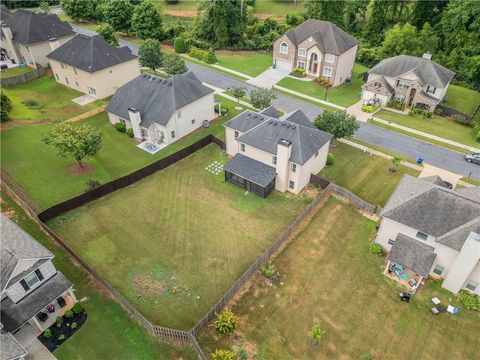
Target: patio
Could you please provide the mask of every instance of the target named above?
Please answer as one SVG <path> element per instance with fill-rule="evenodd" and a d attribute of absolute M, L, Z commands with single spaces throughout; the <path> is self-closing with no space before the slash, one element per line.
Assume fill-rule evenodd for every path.
<path fill-rule="evenodd" d="M 415 293 L 422 284 L 423 286 L 423 277 L 412 271 L 400 265 L 390 261 L 388 261 L 385 270 L 384 274 L 391 279 L 395 280 L 401 284 L 410 292 Z"/>
<path fill-rule="evenodd" d="M 71 309 L 75 303 L 75 301 L 70 294 L 71 293 L 66 293 L 55 301 L 48 305 L 39 312 L 38 312 L 36 316 L 32 318 L 32 322 L 36 324 L 35 330 L 37 330 L 37 336 L 55 323 L 57 318 L 63 316 L 65 312 Z M 53 312 L 50 312 L 49 309 L 53 309 Z"/>
<path fill-rule="evenodd" d="M 154 154 L 156 153 L 167 146 L 168 144 L 163 143 L 161 144 L 156 144 L 146 141 L 144 141 L 137 145 L 137 147 L 153 155 Z"/>

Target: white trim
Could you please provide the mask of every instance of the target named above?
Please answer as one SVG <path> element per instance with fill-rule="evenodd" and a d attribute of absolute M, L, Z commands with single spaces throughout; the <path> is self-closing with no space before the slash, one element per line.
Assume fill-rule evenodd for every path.
<path fill-rule="evenodd" d="M 333 69 L 334 71 L 333 67 L 324 66 L 322 73 L 322 75 L 328 77 L 332 77 L 333 75 Z M 330 69 L 331 71 L 331 73 L 330 74 L 326 74 L 325 71 L 326 69 Z"/>
<path fill-rule="evenodd" d="M 282 42 L 280 45 L 280 49 L 279 50 L 281 54 L 288 54 L 288 44 L 286 42 Z M 284 47 L 286 47 L 286 51 L 282 51 L 283 46 Z"/>
<path fill-rule="evenodd" d="M 331 63 L 331 64 L 335 63 L 335 55 L 331 54 L 327 54 L 329 53 L 325 54 L 325 59 L 324 59 L 326 63 Z"/>
<path fill-rule="evenodd" d="M 306 65 L 305 61 L 300 60 L 298 61 L 297 62 L 297 68 L 299 68 L 303 70 L 306 70 Z M 303 64 L 303 67 L 299 65 L 302 64 Z"/>
<path fill-rule="evenodd" d="M 307 56 L 307 50 L 304 48 L 298 48 L 298 56 L 305 57 Z M 301 49 L 303 53 L 300 52 Z"/>

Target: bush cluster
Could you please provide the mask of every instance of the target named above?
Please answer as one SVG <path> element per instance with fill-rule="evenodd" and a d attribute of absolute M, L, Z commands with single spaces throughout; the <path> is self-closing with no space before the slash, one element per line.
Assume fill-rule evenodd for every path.
<path fill-rule="evenodd" d="M 457 123 L 467 126 L 471 126 L 472 124 L 471 119 L 470 119 L 466 116 L 462 114 L 456 114 L 452 116 L 452 119 Z"/>
<path fill-rule="evenodd" d="M 471 293 L 466 290 L 460 290 L 457 296 L 457 297 L 462 304 L 466 309 L 480 311 L 480 297 L 477 295 Z"/>
<path fill-rule="evenodd" d="M 294 68 L 290 75 L 297 77 L 301 77 L 302 78 L 306 77 L 306 71 L 304 69 L 298 68 Z"/>
<path fill-rule="evenodd" d="M 335 156 L 331 153 L 328 153 L 326 163 L 327 166 L 333 165 L 335 160 L 334 157 Z"/>
<path fill-rule="evenodd" d="M 184 39 L 181 37 L 177 37 L 174 42 L 174 46 L 175 52 L 179 54 L 187 52 L 188 49 Z"/>
<path fill-rule="evenodd" d="M 65 312 L 64 317 L 67 319 L 73 318 L 74 314 L 72 310 L 69 310 Z"/>
<path fill-rule="evenodd" d="M 207 51 L 196 47 L 192 47 L 190 50 L 189 55 L 194 58 L 198 59 L 204 62 L 209 64 L 213 64 L 217 62 L 217 60 L 214 52 L 211 48 Z"/>
<path fill-rule="evenodd" d="M 211 354 L 211 359 L 214 360 L 235 360 L 236 356 L 234 352 L 230 350 L 224 349 L 217 349 L 212 353 Z"/>
<path fill-rule="evenodd" d="M 128 128 L 126 131 L 126 134 L 131 138 L 133 138 L 134 137 L 134 133 L 132 128 Z"/>
<path fill-rule="evenodd" d="M 216 319 L 214 325 L 216 330 L 222 335 L 229 335 L 236 329 L 238 318 L 228 307 L 219 314 L 216 314 Z"/>
<path fill-rule="evenodd" d="M 117 123 L 114 125 L 117 130 L 118 131 L 124 133 L 126 132 L 126 126 L 122 123 Z"/>
<path fill-rule="evenodd" d="M 372 245 L 370 247 L 371 253 L 377 256 L 382 256 L 383 254 L 383 249 L 380 245 L 376 243 L 372 243 Z"/>
<path fill-rule="evenodd" d="M 83 307 L 81 303 L 79 302 L 77 302 L 77 304 L 76 302 L 72 308 L 73 312 L 76 314 L 82 313 L 83 311 Z"/>
<path fill-rule="evenodd" d="M 279 276 L 279 272 L 275 265 L 271 264 L 268 264 L 262 267 L 262 273 L 265 277 L 269 278 L 273 278 L 274 277 Z"/>

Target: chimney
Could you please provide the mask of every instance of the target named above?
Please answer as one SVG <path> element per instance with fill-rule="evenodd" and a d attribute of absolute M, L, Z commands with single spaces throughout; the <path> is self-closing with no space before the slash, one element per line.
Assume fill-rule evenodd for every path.
<path fill-rule="evenodd" d="M 277 150 L 276 171 L 277 175 L 276 180 L 276 189 L 282 192 L 286 191 L 288 185 L 289 165 L 289 161 L 291 154 L 291 142 L 285 139 L 280 139 L 277 145 Z"/>
<path fill-rule="evenodd" d="M 58 39 L 56 38 L 51 38 L 53 39 L 49 39 L 49 44 L 52 51 L 53 51 L 60 47 L 60 43 Z"/>
<path fill-rule="evenodd" d="M 134 137 L 138 139 L 142 139 L 143 138 L 140 126 L 141 120 L 141 116 L 139 110 L 133 107 L 129 107 L 128 110 L 130 121 L 132 126 L 133 134 L 134 132 Z"/>
<path fill-rule="evenodd" d="M 428 52 L 426 53 L 424 53 L 422 57 L 425 59 L 431 60 L 432 56 L 432 54 Z"/>

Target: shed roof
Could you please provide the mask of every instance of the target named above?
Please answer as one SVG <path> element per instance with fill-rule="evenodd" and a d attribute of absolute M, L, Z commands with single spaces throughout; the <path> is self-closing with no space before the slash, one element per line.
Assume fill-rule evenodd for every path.
<path fill-rule="evenodd" d="M 424 277 L 428 277 L 432 266 L 436 256 L 434 252 L 434 248 L 415 239 L 409 237 L 403 234 L 399 233 L 388 255 L 388 260 L 404 266 L 408 269 Z"/>

